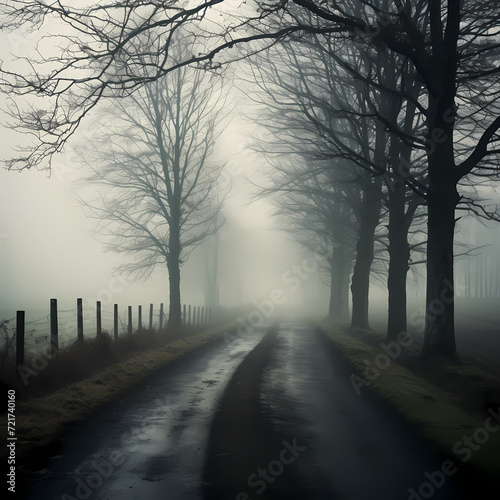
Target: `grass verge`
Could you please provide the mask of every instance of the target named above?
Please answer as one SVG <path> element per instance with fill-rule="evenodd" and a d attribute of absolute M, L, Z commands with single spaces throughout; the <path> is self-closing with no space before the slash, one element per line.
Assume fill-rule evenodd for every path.
<path fill-rule="evenodd" d="M 139 353 L 98 372 L 82 381 L 76 382 L 42 397 L 17 402 L 15 410 L 16 420 L 16 454 L 20 463 L 25 463 L 29 456 L 40 449 L 53 447 L 63 435 L 65 428 L 70 424 L 83 420 L 102 405 L 134 387 L 155 372 L 192 351 L 220 338 L 227 332 L 235 328 L 237 323 L 230 323 L 165 345 L 151 350 Z M 7 429 L 6 418 L 4 418 L 1 426 L 5 436 Z M 2 452 L 2 459 L 6 459 L 6 448 Z"/>
<path fill-rule="evenodd" d="M 343 332 L 328 324 L 323 324 L 320 329 L 333 343 L 350 365 L 353 374 L 369 382 L 369 388 L 379 397 L 386 401 L 408 420 L 416 424 L 425 438 L 458 464 L 465 464 L 481 471 L 491 478 L 498 478 L 500 474 L 500 430 L 488 431 L 485 427 L 486 420 L 491 417 L 487 412 L 482 415 L 467 413 L 456 405 L 456 400 L 452 394 L 421 378 L 397 362 L 397 358 L 391 361 L 387 368 L 379 370 L 378 376 L 370 375 L 370 381 L 366 375 L 366 360 L 374 366 L 376 358 L 384 351 L 359 339 L 354 335 Z M 461 370 L 465 371 L 463 379 L 467 384 L 468 370 Z M 490 428 L 498 428 L 497 422 L 493 421 Z M 456 377 L 460 376 L 461 371 L 456 369 Z M 500 408 L 494 412 L 499 415 Z M 356 381 L 352 380 L 354 389 Z M 366 390 L 363 386 L 360 391 Z"/>

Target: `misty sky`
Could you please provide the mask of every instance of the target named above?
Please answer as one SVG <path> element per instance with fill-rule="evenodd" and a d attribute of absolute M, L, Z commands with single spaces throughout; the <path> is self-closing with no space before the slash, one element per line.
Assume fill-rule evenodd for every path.
<path fill-rule="evenodd" d="M 80 175 L 71 164 L 71 149 L 86 133 L 79 131 L 64 153 L 54 159 L 55 167 L 50 177 L 48 172 L 27 171 L 19 173 L 0 170 L 1 195 L 0 208 L 2 215 L 0 222 L 0 318 L 13 318 L 17 309 L 25 309 L 29 318 L 48 312 L 49 298 L 58 298 L 61 310 L 75 308 L 76 297 L 83 297 L 88 304 L 101 298 L 104 307 L 112 307 L 106 303 L 117 302 L 122 309 L 128 305 L 168 303 L 168 276 L 166 270 L 158 268 L 146 282 L 130 283 L 116 278 L 112 271 L 121 263 L 123 256 L 104 251 L 105 244 L 96 240 L 94 232 L 95 221 L 87 220 L 75 197 L 80 192 L 74 182 Z M 227 221 L 221 232 L 220 255 L 220 303 L 229 306 L 265 299 L 274 288 L 286 288 L 281 276 L 293 266 L 300 264 L 304 256 L 283 231 L 276 231 L 278 222 L 271 218 L 272 207 L 264 200 L 248 204 L 253 192 L 249 181 L 259 183 L 264 179 L 257 172 L 260 163 L 250 156 L 247 148 L 252 127 L 242 128 L 241 122 L 233 121 L 223 134 L 217 146 L 217 154 L 227 165 L 221 182 L 225 191 L 232 188 L 224 209 Z M 181 293 L 183 302 L 203 306 L 203 278 L 205 258 L 200 247 L 181 269 L 182 277 Z M 31 32 L 27 34 L 0 34 L 0 59 L 8 60 L 11 53 L 20 54 L 31 47 L 41 33 Z M 312 287 L 305 284 L 287 295 L 287 304 L 291 306 L 308 298 L 320 307 L 326 307 L 326 294 L 322 305 Z M 0 144 L 3 159 L 11 156 L 12 147 L 22 143 L 22 137 L 2 126 Z M 91 129 L 93 117 L 82 125 Z M 4 125 L 8 118 L 3 113 L 0 123 Z M 1 107 L 5 108 L 5 96 L 1 95 Z M 310 281 L 320 282 L 316 272 Z"/>
<path fill-rule="evenodd" d="M 168 302 L 168 284 L 166 271 L 160 268 L 144 283 L 129 283 L 117 282 L 112 270 L 120 264 L 122 256 L 104 252 L 105 245 L 95 239 L 93 232 L 94 222 L 87 220 L 75 197 L 77 188 L 72 181 L 78 179 L 79 173 L 70 164 L 70 154 L 57 156 L 51 178 L 47 172 L 28 171 L 19 173 L 0 170 L 1 195 L 0 208 L 2 215 L 0 222 L 0 318 L 13 318 L 17 309 L 25 309 L 28 315 L 48 311 L 49 298 L 58 298 L 62 309 L 75 307 L 77 297 L 83 297 L 89 302 L 99 299 L 109 302 L 118 302 L 120 306 Z M 263 174 L 256 171 L 261 164 L 248 152 L 248 129 L 242 127 L 240 122 L 234 121 L 223 134 L 217 152 L 227 163 L 223 184 L 233 187 L 224 210 L 228 222 L 221 232 L 220 296 L 222 305 L 247 304 L 267 298 L 273 289 L 280 288 L 287 293 L 287 305 L 292 306 L 302 303 L 316 305 L 318 311 L 326 307 L 328 292 L 326 287 L 313 287 L 320 282 L 316 273 L 304 280 L 300 289 L 291 291 L 283 281 L 283 274 L 302 262 L 304 256 L 283 231 L 277 231 L 278 221 L 271 218 L 272 207 L 265 199 L 249 204 L 252 192 L 251 182 L 264 183 Z M 182 269 L 182 299 L 185 304 L 203 305 L 203 269 L 204 257 L 199 250 Z M 0 58 L 6 58 L 9 51 L 20 51 L 28 40 L 16 35 L 0 35 Z M 20 136 L 2 126 L 0 141 L 3 159 L 11 155 L 11 147 L 20 143 Z M 465 233 L 463 240 L 473 244 L 470 231 Z"/>
<path fill-rule="evenodd" d="M 11 307 L 26 307 L 41 295 L 46 299 L 52 296 L 61 297 L 66 294 L 74 296 L 96 293 L 100 288 L 105 287 L 112 276 L 112 268 L 118 264 L 117 256 L 103 252 L 104 245 L 94 239 L 92 231 L 93 221 L 87 221 L 72 192 L 77 189 L 71 183 L 60 179 L 54 174 L 48 179 L 48 172 L 8 172 L 1 170 L 0 177 L 2 186 L 1 209 L 3 215 L 0 227 L 1 240 L 2 303 Z M 240 224 L 242 232 L 247 231 L 252 235 L 246 243 L 254 252 L 258 252 L 259 246 L 255 240 L 268 223 L 266 219 L 267 212 L 263 206 L 243 207 L 246 195 L 242 192 L 240 183 L 240 194 L 229 200 L 227 209 L 234 222 Z M 136 285 L 134 293 L 142 293 L 147 301 L 157 294 L 162 294 L 161 288 L 166 287 L 162 282 L 167 276 L 159 272 L 157 277 L 144 286 Z M 266 239 L 271 237 L 266 233 Z"/>
<path fill-rule="evenodd" d="M 0 273 L 2 285 L 0 289 L 0 317 L 13 318 L 16 310 L 23 309 L 36 315 L 47 310 L 50 298 L 58 298 L 61 309 L 69 309 L 75 307 L 77 297 L 82 297 L 88 302 L 100 299 L 106 302 L 118 302 L 120 306 L 168 302 L 168 274 L 159 267 L 146 282 L 126 283 L 114 277 L 113 271 L 124 257 L 105 251 L 105 244 L 96 240 L 93 230 L 96 221 L 87 220 L 75 196 L 80 189 L 75 183 L 80 174 L 70 165 L 70 154 L 58 156 L 51 176 L 48 172 L 27 171 L 19 173 L 0 170 L 1 187 L 0 209 L 3 216 L 0 225 Z M 265 200 L 249 203 L 253 190 L 249 180 L 261 183 L 262 177 L 256 171 L 256 164 L 246 148 L 249 139 L 236 121 L 225 130 L 218 147 L 218 156 L 222 155 L 227 163 L 222 180 L 224 188 L 232 187 L 224 211 L 228 221 L 221 232 L 220 254 L 221 302 L 229 306 L 264 299 L 275 288 L 285 287 L 281 276 L 292 266 L 300 263 L 303 257 L 300 252 L 284 232 L 276 231 L 278 222 L 271 218 L 272 208 Z M 182 297 L 184 302 L 198 305 L 203 304 L 203 265 L 205 259 L 200 248 L 182 268 Z M 4 157 L 8 157 L 11 145 L 19 142 L 19 136 L 3 128 L 2 133 L 2 149 Z M 288 295 L 288 303 L 301 302 L 307 286 Z"/>

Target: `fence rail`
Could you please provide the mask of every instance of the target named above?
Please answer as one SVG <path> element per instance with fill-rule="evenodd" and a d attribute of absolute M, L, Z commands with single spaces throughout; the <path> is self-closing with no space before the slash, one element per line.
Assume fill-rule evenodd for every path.
<path fill-rule="evenodd" d="M 57 357 L 59 350 L 72 344 L 76 341 L 84 342 L 86 332 L 90 331 L 98 337 L 102 335 L 104 331 L 112 332 L 114 340 L 119 339 L 119 333 L 131 335 L 134 330 L 141 330 L 146 324 L 150 330 L 163 330 L 168 323 L 168 318 L 164 311 L 164 304 L 160 303 L 159 310 L 155 311 L 154 303 L 149 305 L 149 318 L 143 318 L 142 304 L 137 307 L 137 315 L 134 319 L 133 307 L 129 305 L 120 317 L 118 304 L 114 304 L 112 310 L 106 310 L 100 301 L 96 301 L 95 308 L 84 308 L 82 299 L 78 298 L 76 302 L 76 308 L 67 310 L 58 309 L 57 299 L 50 299 L 50 313 L 33 321 L 26 322 L 26 316 L 25 311 L 17 311 L 16 318 L 0 321 L 1 348 L 3 352 L 2 365 L 4 359 L 15 355 L 16 366 L 24 365 L 26 352 L 37 352 L 47 350 L 53 357 Z M 182 326 L 192 325 L 205 326 L 212 322 L 212 308 L 204 306 L 194 306 L 184 304 L 182 308 Z"/>

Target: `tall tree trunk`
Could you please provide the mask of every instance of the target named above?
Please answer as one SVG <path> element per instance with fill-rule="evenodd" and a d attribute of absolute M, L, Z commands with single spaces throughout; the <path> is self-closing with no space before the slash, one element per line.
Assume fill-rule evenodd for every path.
<path fill-rule="evenodd" d="M 349 270 L 349 264 L 344 245 L 340 244 L 341 245 L 333 250 L 331 264 L 331 281 L 330 292 L 329 317 L 336 321 L 348 321 L 348 309 L 349 288 L 348 284 Z"/>
<path fill-rule="evenodd" d="M 455 210 L 460 198 L 457 191 L 457 186 L 462 174 L 457 169 L 455 162 L 454 134 L 456 115 L 455 99 L 457 88 L 457 79 L 458 57 L 457 46 L 460 29 L 460 2 L 447 2 L 447 15 L 444 39 L 442 38 L 443 28 L 443 21 L 436 8 L 431 17 L 432 56 L 429 65 L 426 82 L 429 94 L 427 130 L 428 184 L 427 198 L 428 214 L 427 266 L 426 321 L 422 356 L 426 357 L 438 355 L 453 359 L 457 357 L 454 327 L 454 248 Z"/>
<path fill-rule="evenodd" d="M 181 248 L 180 244 L 179 225 L 175 223 L 176 220 L 175 215 L 172 215 L 172 224 L 170 225 L 169 244 L 169 257 L 167 264 L 169 275 L 169 317 L 168 324 L 170 328 L 179 328 L 182 324 L 181 304 L 180 285 L 180 254 Z"/>
<path fill-rule="evenodd" d="M 352 263 L 350 257 L 346 254 L 344 254 L 345 260 L 343 269 L 344 269 L 342 280 L 340 284 L 340 296 L 341 300 L 340 321 L 345 322 L 349 322 L 349 300 L 350 296 L 349 291 L 349 279 L 351 267 Z"/>
<path fill-rule="evenodd" d="M 330 266 L 330 289 L 329 308 L 329 312 L 328 316 L 330 320 L 338 321 L 340 314 L 340 302 L 338 299 L 338 276 L 337 269 L 335 265 L 335 259 L 333 254 Z"/>
<path fill-rule="evenodd" d="M 442 355 L 452 359 L 456 358 L 456 349 L 454 327 L 454 251 L 455 211 L 459 198 L 453 174 L 444 167 L 443 158 L 439 161 L 440 155 L 435 154 L 430 157 L 429 165 L 428 218 L 427 269 L 426 324 L 422 356 Z"/>
<path fill-rule="evenodd" d="M 351 326 L 356 328 L 370 329 L 368 316 L 370 273 L 374 255 L 374 241 L 375 231 L 380 219 L 381 199 L 381 175 L 366 183 L 363 192 L 363 201 L 358 240 L 356 246 L 356 257 L 351 284 L 352 302 L 352 311 Z"/>
<path fill-rule="evenodd" d="M 389 190 L 389 214 L 388 233 L 389 243 L 388 247 L 389 255 L 389 264 L 387 284 L 388 292 L 388 315 L 387 338 L 394 341 L 400 333 L 407 330 L 407 294 L 406 285 L 409 266 L 410 251 L 408 241 L 408 227 L 405 214 L 406 187 L 403 182 L 398 182 L 394 187 L 393 191 Z"/>
<path fill-rule="evenodd" d="M 209 242 L 210 246 L 208 248 L 205 261 L 205 291 L 204 289 L 205 306 L 215 308 L 219 306 L 219 297 L 218 274 L 218 249 L 219 237 L 218 233 L 214 233 L 213 240 Z"/>
<path fill-rule="evenodd" d="M 388 314 L 387 337 L 391 340 L 396 340 L 399 334 L 407 331 L 407 275 L 409 270 L 410 250 L 408 239 L 408 235 L 417 205 L 410 199 L 406 211 L 406 202 L 408 190 L 403 177 L 407 177 L 410 173 L 409 169 L 411 160 L 412 148 L 398 137 L 393 134 L 390 145 L 390 160 L 394 177 L 388 183 L 388 209 L 389 213 L 388 230 L 388 240 L 389 264 L 387 284 L 388 294 Z M 409 102 L 406 107 L 403 130 L 405 134 L 409 135 L 413 134 L 416 108 L 415 102 Z M 394 97 L 386 97 L 394 108 L 392 116 L 394 121 L 401 110 L 400 102 Z M 416 84 L 411 91 L 416 101 L 421 86 Z M 393 81 L 392 87 L 396 87 L 397 83 Z"/>

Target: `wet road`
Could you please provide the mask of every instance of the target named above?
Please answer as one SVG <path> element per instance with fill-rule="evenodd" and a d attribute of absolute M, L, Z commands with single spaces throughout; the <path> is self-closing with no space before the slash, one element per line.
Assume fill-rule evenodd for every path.
<path fill-rule="evenodd" d="M 351 373 L 322 335 L 306 327 L 294 324 L 282 324 L 273 343 L 252 362 L 264 369 L 259 384 L 258 401 L 254 401 L 255 390 L 250 385 L 246 388 L 242 378 L 231 381 L 240 384 L 240 391 L 224 395 L 221 410 L 211 430 L 219 435 L 211 437 L 210 473 L 205 478 L 213 477 L 213 485 L 204 488 L 208 500 L 290 499 L 381 500 L 432 498 L 436 500 L 458 500 L 462 497 L 452 477 L 448 477 L 440 487 L 421 486 L 429 481 L 425 475 L 442 469 L 443 459 L 431 453 L 412 428 L 366 393 L 357 395 L 349 379 Z M 264 413 L 270 422 L 271 432 L 265 424 L 253 425 Z M 244 414 L 239 416 L 232 408 L 238 401 L 240 406 L 246 406 Z M 244 370 L 247 378 L 252 371 L 249 365 Z M 418 494 L 413 498 L 410 487 Z M 418 495 L 421 487 L 423 496 Z"/>
<path fill-rule="evenodd" d="M 218 399 L 238 365 L 263 337 L 264 330 L 256 331 L 244 339 L 236 338 L 228 345 L 223 341 L 215 342 L 188 355 L 149 380 L 148 385 L 116 404 L 99 412 L 83 425 L 76 428 L 57 457 L 51 460 L 47 470 L 31 476 L 24 498 L 36 500 L 53 500 L 96 499 L 105 500 L 193 499 L 198 498 L 208 431 Z"/>
<path fill-rule="evenodd" d="M 108 500 L 258 499 L 280 499 L 393 500 L 410 498 L 409 488 L 419 489 L 428 480 L 424 474 L 440 469 L 443 460 L 431 454 L 411 429 L 365 394 L 357 395 L 348 378 L 350 374 L 321 335 L 306 327 L 294 324 L 285 324 L 265 336 L 263 330 L 227 345 L 219 341 L 193 353 L 149 381 L 149 386 L 121 403 L 98 413 L 85 424 L 77 428 L 59 456 L 52 460 L 48 470 L 33 477 L 27 498 L 69 500 L 86 498 Z M 433 488 L 433 500 L 461 499 L 451 476 L 440 488 Z"/>

